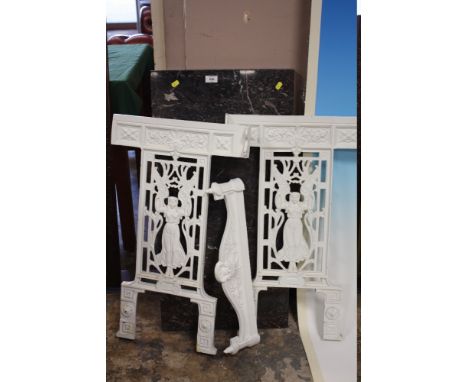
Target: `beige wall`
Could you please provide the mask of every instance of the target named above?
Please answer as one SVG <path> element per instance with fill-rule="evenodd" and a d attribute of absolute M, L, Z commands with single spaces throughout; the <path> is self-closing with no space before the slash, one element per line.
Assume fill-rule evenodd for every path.
<path fill-rule="evenodd" d="M 166 69 L 231 69 L 249 68 L 264 69 L 269 68 L 294 69 L 301 75 L 303 82 L 306 77 L 310 10 L 311 4 L 310 0 L 164 0 L 164 20 Z"/>

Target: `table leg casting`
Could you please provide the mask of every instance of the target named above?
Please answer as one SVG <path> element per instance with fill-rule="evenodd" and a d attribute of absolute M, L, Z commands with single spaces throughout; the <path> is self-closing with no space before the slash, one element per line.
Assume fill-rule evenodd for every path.
<path fill-rule="evenodd" d="M 215 267 L 215 276 L 218 282 L 222 283 L 223 290 L 234 309 L 238 318 L 239 326 L 238 335 L 230 339 L 230 346 L 225 349 L 223 353 L 235 354 L 243 348 L 252 346 L 260 342 L 260 337 L 257 328 L 257 321 L 248 248 L 248 243 L 243 192 L 244 188 L 243 181 L 237 178 L 221 184 L 213 183 L 208 191 L 213 194 L 215 200 L 225 199 L 227 214 L 226 225 L 219 252 L 219 260 Z"/>

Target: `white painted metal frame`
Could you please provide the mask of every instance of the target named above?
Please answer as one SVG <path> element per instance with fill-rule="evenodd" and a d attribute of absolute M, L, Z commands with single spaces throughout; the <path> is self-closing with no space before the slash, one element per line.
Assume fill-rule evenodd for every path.
<path fill-rule="evenodd" d="M 226 123 L 233 123 L 250 127 L 250 145 L 260 147 L 260 161 L 257 246 L 257 272 L 254 283 L 255 297 L 258 301 L 258 293 L 270 287 L 285 287 L 314 289 L 324 296 L 324 309 L 323 338 L 329 340 L 338 340 L 342 338 L 340 325 L 341 307 L 341 289 L 337 286 L 330 285 L 328 281 L 327 258 L 328 254 L 333 165 L 333 150 L 338 149 L 355 149 L 357 141 L 356 118 L 350 117 L 262 116 L 258 115 L 226 115 Z"/>
<path fill-rule="evenodd" d="M 223 353 L 234 354 L 246 347 L 250 347 L 259 343 L 260 339 L 258 332 L 250 263 L 243 191 L 245 187 L 241 179 L 237 178 L 221 184 L 213 183 L 208 191 L 213 195 L 215 200 L 225 199 L 227 214 L 226 225 L 219 251 L 219 260 L 215 267 L 215 277 L 222 285 L 224 292 L 231 303 L 238 317 L 239 327 L 238 335 L 230 339 L 230 346 L 225 349 Z"/>
<path fill-rule="evenodd" d="M 197 351 L 208 354 L 216 354 L 214 343 L 214 330 L 216 307 L 216 298 L 207 295 L 204 289 L 203 281 L 208 205 L 208 197 L 206 193 L 210 183 L 210 172 L 211 156 L 247 157 L 249 152 L 248 127 L 123 115 L 114 115 L 112 130 L 112 144 L 141 148 L 140 192 L 138 213 L 137 260 L 135 281 L 122 282 L 120 327 L 117 336 L 135 340 L 137 299 L 139 292 L 152 291 L 186 297 L 199 306 L 199 314 L 197 340 Z"/>

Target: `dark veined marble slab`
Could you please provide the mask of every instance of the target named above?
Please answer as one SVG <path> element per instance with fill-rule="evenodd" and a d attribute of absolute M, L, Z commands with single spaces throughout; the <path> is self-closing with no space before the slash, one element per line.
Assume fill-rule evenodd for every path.
<path fill-rule="evenodd" d="M 178 71 L 152 71 L 151 78 L 152 117 L 224 123 L 226 113 L 235 114 L 295 115 L 297 76 L 293 70 L 281 70 L 271 69 L 251 70 L 200 70 Z M 235 158 L 213 157 L 211 167 L 211 182 L 224 182 L 236 177 L 241 178 L 246 186 L 244 193 L 252 275 L 256 272 L 259 148 L 251 148 L 250 157 L 246 159 Z M 235 313 L 214 276 L 214 267 L 218 258 L 218 251 L 226 221 L 226 211 L 224 202 L 220 201 L 216 202 L 210 197 L 208 219 L 204 286 L 208 294 L 218 298 L 217 307 L 216 329 L 238 329 L 238 323 Z M 259 328 L 273 328 L 288 327 L 289 289 L 274 288 L 259 293 L 258 322 Z M 197 306 L 184 298 L 173 296 L 163 296 L 161 303 L 162 330 L 185 330 L 197 328 Z"/>
<path fill-rule="evenodd" d="M 223 70 L 155 71 L 151 72 L 152 100 L 152 114 L 161 118 L 176 118 L 190 120 L 223 123 L 225 118 L 225 113 L 237 114 L 273 114 L 286 115 L 294 113 L 295 74 L 294 70 Z"/>

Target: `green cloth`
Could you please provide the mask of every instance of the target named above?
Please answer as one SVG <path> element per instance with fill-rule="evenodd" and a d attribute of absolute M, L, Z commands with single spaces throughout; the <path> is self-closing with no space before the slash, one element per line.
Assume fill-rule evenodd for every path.
<path fill-rule="evenodd" d="M 142 102 L 141 97 L 138 95 L 137 90 L 142 80 L 150 71 L 154 69 L 153 58 L 153 50 L 151 46 L 146 44 L 124 44 L 120 45 L 108 45 L 107 48 L 109 71 L 109 88 L 111 100 L 112 113 L 123 114 L 137 115 L 141 112 Z"/>

